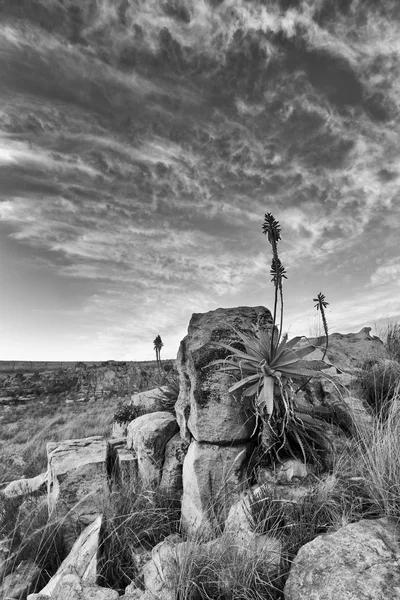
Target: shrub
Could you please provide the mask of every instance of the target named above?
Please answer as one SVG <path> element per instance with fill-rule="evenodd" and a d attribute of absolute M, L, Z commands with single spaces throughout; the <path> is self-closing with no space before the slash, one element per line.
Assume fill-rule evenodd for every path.
<path fill-rule="evenodd" d="M 147 413 L 142 407 L 135 406 L 130 402 L 120 402 L 114 415 L 113 420 L 116 423 L 121 424 L 132 421 L 138 417 Z"/>

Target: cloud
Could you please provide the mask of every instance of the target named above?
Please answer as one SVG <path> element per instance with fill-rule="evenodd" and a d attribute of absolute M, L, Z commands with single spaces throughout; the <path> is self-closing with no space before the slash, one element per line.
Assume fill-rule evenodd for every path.
<path fill-rule="evenodd" d="M 393 284 L 399 287 L 400 283 L 400 256 L 390 260 L 387 264 L 379 266 L 370 277 L 370 283 L 373 285 L 382 285 Z"/>

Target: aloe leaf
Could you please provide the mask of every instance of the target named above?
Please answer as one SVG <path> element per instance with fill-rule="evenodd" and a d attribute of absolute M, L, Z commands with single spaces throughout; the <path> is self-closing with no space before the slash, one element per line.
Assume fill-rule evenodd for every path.
<path fill-rule="evenodd" d="M 321 360 L 310 360 L 308 361 L 303 361 L 313 369 L 319 371 L 325 369 L 330 368 L 334 365 L 327 363 Z"/>
<path fill-rule="evenodd" d="M 233 385 L 229 388 L 229 392 L 233 392 L 241 387 L 248 384 L 249 383 L 260 379 L 260 375 L 258 374 L 254 374 L 256 375 L 251 375 L 246 377 L 242 379 L 238 382 Z"/>
<path fill-rule="evenodd" d="M 258 382 L 250 386 L 243 392 L 243 396 L 248 397 L 253 395 L 256 394 L 259 388 L 260 384 L 259 380 Z"/>
<path fill-rule="evenodd" d="M 292 350 L 297 343 L 299 343 L 304 336 L 297 336 L 286 342 L 285 347 L 285 349 Z"/>
<path fill-rule="evenodd" d="M 275 381 L 274 377 L 270 376 L 263 377 L 263 387 L 260 393 L 259 399 L 261 396 L 261 403 L 258 402 L 259 407 L 262 404 L 266 410 L 267 414 L 271 416 L 273 414 L 274 404 L 274 385 Z"/>
<path fill-rule="evenodd" d="M 258 363 L 261 360 L 256 357 L 254 357 L 239 350 L 231 346 L 225 344 L 221 344 L 221 346 L 228 350 L 233 354 L 235 358 L 241 358 L 244 360 Z"/>
<path fill-rule="evenodd" d="M 297 367 L 295 366 L 290 366 L 286 368 L 280 368 L 282 375 L 288 378 L 295 376 L 299 376 L 308 377 L 315 376 L 320 374 L 320 372 L 309 368 L 305 368 L 302 366 Z"/>

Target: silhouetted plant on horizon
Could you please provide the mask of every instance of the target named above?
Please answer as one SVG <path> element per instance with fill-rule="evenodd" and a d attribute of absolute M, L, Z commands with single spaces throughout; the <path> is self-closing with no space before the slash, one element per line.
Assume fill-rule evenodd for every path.
<path fill-rule="evenodd" d="M 159 369 L 159 370 L 161 374 L 162 369 L 161 358 L 160 356 L 161 350 L 164 345 L 163 343 L 160 335 L 157 335 L 153 342 L 154 346 L 154 349 L 156 353 L 156 357 L 157 365 Z"/>

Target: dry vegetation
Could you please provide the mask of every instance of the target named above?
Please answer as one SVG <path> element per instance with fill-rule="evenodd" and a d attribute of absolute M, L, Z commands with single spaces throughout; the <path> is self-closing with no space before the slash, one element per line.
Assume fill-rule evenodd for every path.
<path fill-rule="evenodd" d="M 117 400 L 99 401 L 92 403 L 85 403 L 63 404 L 57 401 L 25 404 L 2 409 L 3 413 L 0 422 L 0 484 L 22 477 L 32 477 L 46 470 L 47 466 L 46 442 L 82 438 L 95 435 L 108 436 L 110 432 L 113 417 L 117 404 Z"/>
<path fill-rule="evenodd" d="M 271 578 L 266 574 L 261 562 L 254 556 L 246 560 L 227 550 L 224 542 L 213 553 L 207 552 L 197 539 L 188 545 L 176 578 L 179 600 L 242 600 L 281 599 L 283 584 L 291 563 L 300 547 L 322 533 L 336 530 L 342 526 L 360 519 L 389 516 L 400 520 L 400 375 L 398 370 L 400 353 L 400 328 L 397 324 L 391 327 L 385 340 L 391 361 L 390 382 L 388 386 L 387 363 L 380 361 L 374 371 L 366 361 L 360 372 L 360 387 L 371 410 L 371 420 L 361 422 L 355 417 L 355 434 L 336 456 L 331 473 L 320 478 L 315 477 L 314 487 L 301 504 L 294 506 L 289 516 L 280 503 L 261 490 L 251 498 L 251 516 L 255 531 L 272 535 L 282 541 L 283 557 L 280 573 Z M 2 481 L 22 475 L 33 475 L 45 469 L 45 443 L 51 440 L 85 437 L 92 435 L 108 435 L 117 404 L 108 402 L 65 406 L 56 405 L 22 406 L 5 415 L 0 427 L 2 462 Z M 113 493 L 104 500 L 105 521 L 101 583 L 120 591 L 133 580 L 140 585 L 139 567 L 133 556 L 149 549 L 168 534 L 179 531 L 179 505 L 170 499 L 157 497 L 144 491 L 133 493 Z M 50 576 L 57 564 L 46 563 L 46 556 L 63 556 L 56 529 L 47 520 L 47 515 L 41 512 L 41 523 L 26 537 L 21 536 L 21 513 L 15 501 L 3 502 L 2 533 L 13 533 L 5 530 L 5 519 L 13 523 L 14 552 L 42 561 Z M 16 454 L 26 459 L 21 467 L 11 458 Z"/>

